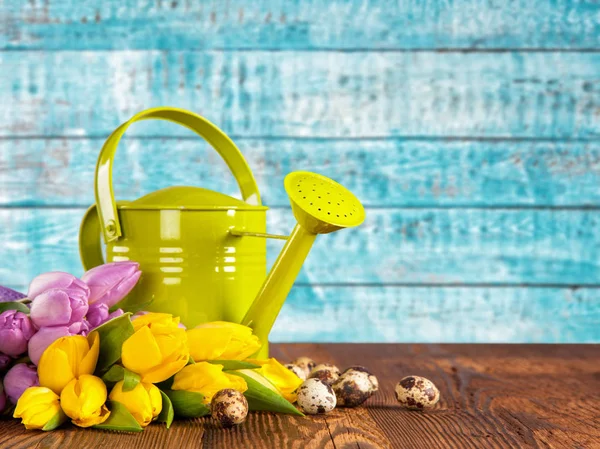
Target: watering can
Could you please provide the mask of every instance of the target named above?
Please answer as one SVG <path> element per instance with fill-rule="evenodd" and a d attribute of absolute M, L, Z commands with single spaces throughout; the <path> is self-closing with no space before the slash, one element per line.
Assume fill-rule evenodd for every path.
<path fill-rule="evenodd" d="M 266 207 L 262 205 L 259 190 L 250 168 L 239 150 L 226 134 L 203 117 L 182 109 L 161 107 L 142 111 L 116 129 L 107 139 L 98 158 L 95 177 L 95 204 L 88 209 L 81 224 L 79 242 L 81 259 L 86 270 L 107 262 L 132 260 L 139 263 L 142 275 L 137 285 L 119 306 L 128 311 L 146 310 L 170 313 L 179 317 L 188 328 L 204 322 L 221 320 L 245 324 L 251 327 L 263 343 L 259 358 L 268 355 L 268 335 L 283 304 L 317 235 L 361 224 L 365 217 L 364 209 L 352 193 L 331 179 L 314 173 L 294 172 L 286 176 L 284 183 L 297 223 L 289 238 L 266 233 Z M 113 161 L 119 141 L 129 126 L 134 122 L 151 119 L 166 120 L 187 127 L 205 139 L 222 157 L 235 177 L 241 192 L 242 200 L 200 187 L 176 186 L 158 190 L 133 201 L 115 201 L 112 182 Z M 285 239 L 286 243 L 267 277 L 266 272 L 266 238 Z M 104 236 L 106 260 L 103 255 L 100 235 Z"/>

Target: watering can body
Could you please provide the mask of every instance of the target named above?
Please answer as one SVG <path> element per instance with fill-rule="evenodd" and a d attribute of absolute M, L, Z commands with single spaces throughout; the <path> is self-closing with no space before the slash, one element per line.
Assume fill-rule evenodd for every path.
<path fill-rule="evenodd" d="M 260 234 L 266 231 L 266 207 L 261 205 L 259 192 L 251 172 L 240 152 L 224 133 L 203 118 L 187 111 L 170 108 L 158 108 L 142 112 L 121 126 L 109 137 L 102 150 L 97 165 L 95 182 L 96 204 L 86 212 L 80 230 L 80 253 L 85 270 L 107 262 L 132 260 L 139 263 L 142 275 L 138 284 L 120 306 L 129 311 L 144 310 L 166 312 L 181 317 L 181 321 L 189 327 L 205 322 L 220 320 L 241 322 L 266 277 L 266 238 L 248 238 L 232 235 L 232 230 L 248 230 Z M 223 158 L 235 176 L 242 193 L 243 200 L 198 187 L 171 187 L 154 192 L 134 201 L 115 202 L 112 185 L 112 165 L 118 142 L 129 125 L 135 121 L 147 119 L 169 120 L 187 127 L 204 137 Z M 101 234 L 105 243 L 105 259 L 102 251 Z"/>

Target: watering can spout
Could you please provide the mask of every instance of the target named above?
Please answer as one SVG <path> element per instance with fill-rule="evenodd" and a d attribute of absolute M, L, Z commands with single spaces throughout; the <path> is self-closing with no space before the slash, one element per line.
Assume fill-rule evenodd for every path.
<path fill-rule="evenodd" d="M 349 190 L 325 176 L 308 172 L 293 172 L 286 176 L 284 183 L 297 223 L 248 311 L 241 323 L 251 327 L 263 344 L 256 357 L 263 358 L 268 356 L 268 335 L 283 305 L 318 234 L 330 233 L 343 228 L 358 226 L 364 221 L 365 215 L 364 208 L 358 200 Z"/>

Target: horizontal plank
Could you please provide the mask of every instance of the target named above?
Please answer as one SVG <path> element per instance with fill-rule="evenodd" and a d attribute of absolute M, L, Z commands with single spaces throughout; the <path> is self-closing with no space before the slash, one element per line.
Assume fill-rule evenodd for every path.
<path fill-rule="evenodd" d="M 99 2 L 63 1 L 53 0 L 44 2 L 1 2 L 0 11 L 6 30 L 0 36 L 0 48 L 9 49 L 196 49 L 219 48 L 278 49 L 343 49 L 366 48 L 389 49 L 438 48 L 597 48 L 600 29 L 600 9 L 596 3 L 567 0 L 519 0 L 495 2 L 470 0 L 453 0 L 441 2 L 368 0 L 364 1 L 326 0 L 265 1 L 249 2 L 241 0 L 219 1 L 177 1 L 114 0 Z"/>
<path fill-rule="evenodd" d="M 318 286 L 298 285 L 292 289 L 272 332 L 270 340 L 281 342 L 386 342 L 525 343 L 569 343 L 600 342 L 600 289 L 537 288 L 424 287 L 366 286 Z M 14 286 L 25 291 L 25 286 Z"/>
<path fill-rule="evenodd" d="M 3 74 L 0 85 L 3 107 L 0 113 L 0 136 L 106 136 L 136 112 L 151 106 L 172 105 L 197 111 L 234 136 L 332 137 L 449 136 L 549 138 L 597 138 L 600 134 L 600 80 L 598 76 L 600 53 L 483 53 L 295 52 L 167 52 L 155 51 L 41 52 L 0 52 Z M 190 131 L 172 124 L 148 122 L 134 126 L 132 136 L 190 135 Z"/>
<path fill-rule="evenodd" d="M 300 169 L 324 173 L 349 187 L 365 205 L 376 207 L 417 206 L 421 207 L 552 206 L 580 207 L 600 205 L 600 142 L 428 141 L 393 139 L 387 140 L 240 139 L 236 142 L 246 157 L 257 179 L 265 205 L 284 206 L 290 204 L 282 185 L 286 173 Z M 0 141 L 0 206 L 87 206 L 93 202 L 93 184 L 95 164 L 103 139 L 6 139 Z M 151 191 L 171 185 L 198 185 L 239 196 L 237 185 L 221 158 L 201 139 L 146 139 L 130 138 L 121 143 L 114 174 L 117 198 L 134 199 Z"/>
<path fill-rule="evenodd" d="M 419 284 L 448 285 L 475 284 L 513 285 L 518 284 L 597 285 L 600 278 L 600 210 L 582 210 L 426 209 L 368 209 L 366 221 L 363 226 L 319 237 L 298 279 L 300 284 Z M 59 270 L 81 274 L 77 243 L 77 232 L 83 209 L 10 209 L 0 209 L 0 283 L 25 284 L 41 271 Z M 287 234 L 295 224 L 289 209 L 272 209 L 268 216 L 268 228 L 272 233 Z M 268 259 L 273 262 L 281 247 L 281 241 L 269 241 Z"/>

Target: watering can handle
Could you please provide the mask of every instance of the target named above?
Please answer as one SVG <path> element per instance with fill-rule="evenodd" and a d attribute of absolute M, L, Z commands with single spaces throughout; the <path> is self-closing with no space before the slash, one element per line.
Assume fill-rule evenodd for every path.
<path fill-rule="evenodd" d="M 119 126 L 108 138 L 104 144 L 99 157 L 96 168 L 95 189 L 96 204 L 100 221 L 100 226 L 106 242 L 114 241 L 122 235 L 121 225 L 118 217 L 112 182 L 112 171 L 113 161 L 119 141 L 129 126 L 135 122 L 151 119 L 167 120 L 185 126 L 202 137 L 217 151 L 227 164 L 236 179 L 244 201 L 252 205 L 261 205 L 260 194 L 254 177 L 244 157 L 230 138 L 216 126 L 206 119 L 196 114 L 186 110 L 168 107 L 158 107 L 143 111 L 135 115 L 128 121 Z"/>

